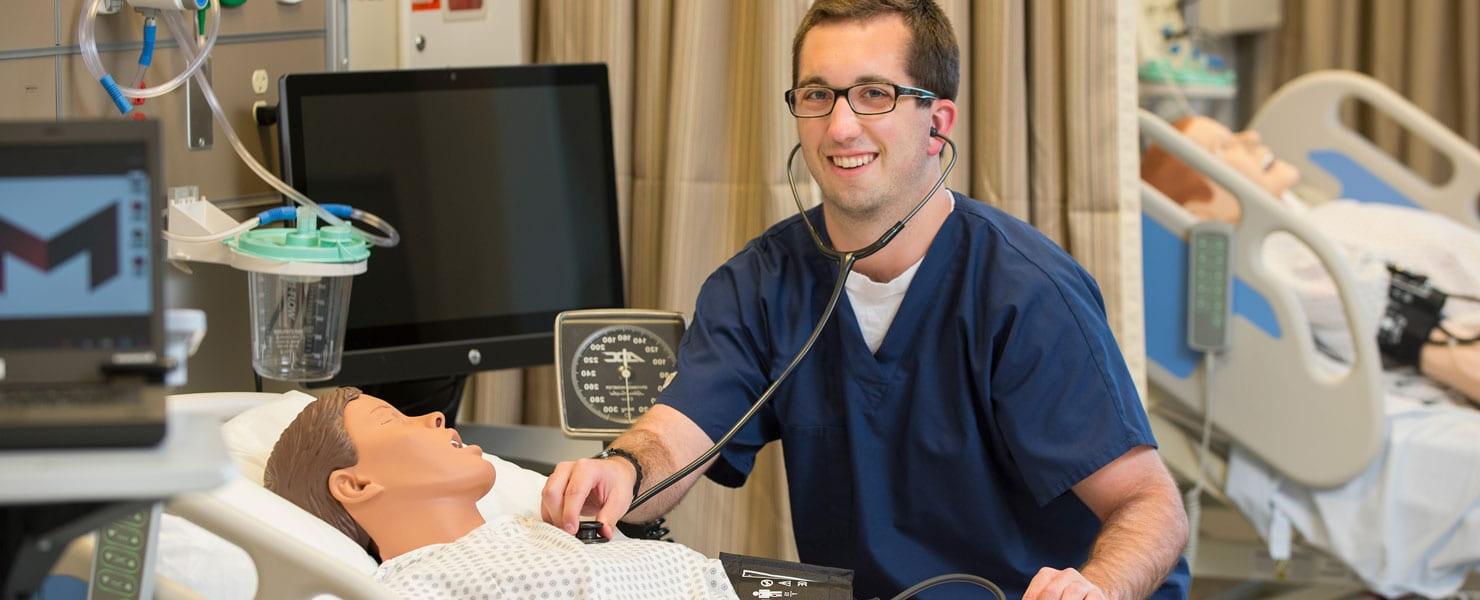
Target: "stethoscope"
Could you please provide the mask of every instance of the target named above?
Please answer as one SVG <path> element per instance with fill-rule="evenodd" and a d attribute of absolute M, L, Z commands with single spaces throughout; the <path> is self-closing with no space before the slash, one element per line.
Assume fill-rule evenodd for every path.
<path fill-rule="evenodd" d="M 822 254 L 839 263 L 839 274 L 826 307 L 806 342 L 782 373 L 773 381 L 752 406 L 731 429 L 706 452 L 684 467 L 637 496 L 629 506 L 628 512 L 634 510 L 708 462 L 742 430 L 769 400 L 809 352 L 833 313 L 845 287 L 845 283 L 854 263 L 883 249 L 896 237 L 942 186 L 956 163 L 957 155 L 956 146 L 952 140 L 931 127 L 929 135 L 943 140 L 951 149 L 950 160 L 933 186 L 902 219 L 885 232 L 874 242 L 860 249 L 849 251 L 840 251 L 825 242 L 809 218 L 798 193 L 793 175 L 794 159 L 801 149 L 801 144 L 795 145 L 788 156 L 787 167 L 788 182 L 797 208 L 817 248 Z M 1006 598 L 999 587 L 984 578 L 965 574 L 949 574 L 930 578 L 913 586 L 896 596 L 896 600 L 911 597 L 927 588 L 950 581 L 959 581 L 974 584 L 990 590 L 998 600 Z M 581 522 L 581 529 L 599 536 L 600 522 Z"/>
<path fill-rule="evenodd" d="M 932 127 L 929 135 L 942 139 L 951 149 L 950 160 L 934 185 L 902 219 L 885 232 L 874 242 L 860 249 L 849 251 L 840 251 L 825 242 L 809 218 L 798 193 L 793 174 L 794 159 L 803 146 L 799 143 L 791 151 L 787 160 L 788 182 L 797 208 L 818 250 L 827 257 L 839 263 L 839 274 L 826 307 L 806 342 L 782 373 L 775 379 L 739 421 L 706 452 L 686 466 L 637 496 L 629 507 L 629 513 L 688 475 L 711 459 L 747 425 L 809 352 L 833 313 L 844 289 L 846 278 L 857 261 L 872 255 L 886 247 L 905 227 L 943 185 L 957 160 L 956 146 L 953 141 Z"/>

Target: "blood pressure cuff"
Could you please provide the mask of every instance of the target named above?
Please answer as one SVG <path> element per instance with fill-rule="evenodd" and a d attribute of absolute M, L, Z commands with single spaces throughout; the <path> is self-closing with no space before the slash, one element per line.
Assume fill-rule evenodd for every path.
<path fill-rule="evenodd" d="M 1440 322 L 1447 295 L 1433 286 L 1425 276 L 1411 273 L 1391 265 L 1387 268 L 1391 274 L 1387 308 L 1379 325 L 1378 338 L 1379 349 L 1390 364 L 1398 366 L 1417 366 L 1422 347 L 1428 342 L 1430 333 Z"/>
<path fill-rule="evenodd" d="M 811 600 L 853 600 L 852 589 L 853 570 L 817 566 L 772 559 L 721 553 L 719 558 L 738 597 L 746 599 Z"/>

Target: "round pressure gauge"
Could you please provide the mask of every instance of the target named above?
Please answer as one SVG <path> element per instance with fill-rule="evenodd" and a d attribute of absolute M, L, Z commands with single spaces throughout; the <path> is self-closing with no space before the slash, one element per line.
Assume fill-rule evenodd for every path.
<path fill-rule="evenodd" d="M 676 348 L 683 333 L 684 323 L 681 315 L 669 312 L 631 309 L 566 311 L 556 318 L 556 361 L 562 428 L 568 436 L 613 439 L 649 410 L 655 403 L 659 395 L 676 377 Z"/>

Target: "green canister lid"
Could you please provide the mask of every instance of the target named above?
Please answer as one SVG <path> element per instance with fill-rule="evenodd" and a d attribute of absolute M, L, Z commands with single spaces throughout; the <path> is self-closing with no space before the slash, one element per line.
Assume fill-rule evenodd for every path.
<path fill-rule="evenodd" d="M 317 228 L 317 220 L 310 209 L 299 207 L 298 211 L 297 228 L 275 228 L 250 230 L 224 242 L 236 252 L 250 256 L 283 262 L 354 263 L 367 260 L 370 254 L 369 243 L 347 226 L 326 226 L 321 229 Z"/>

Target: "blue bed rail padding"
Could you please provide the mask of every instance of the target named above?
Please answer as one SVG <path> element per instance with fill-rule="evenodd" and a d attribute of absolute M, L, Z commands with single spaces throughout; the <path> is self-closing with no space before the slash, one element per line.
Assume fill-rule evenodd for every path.
<path fill-rule="evenodd" d="M 1360 164 L 1346 155 L 1336 150 L 1311 150 L 1308 155 L 1309 160 L 1335 178 L 1341 185 L 1340 198 L 1362 202 L 1387 204 L 1422 209 L 1417 203 L 1383 181 Z"/>
<path fill-rule="evenodd" d="M 1187 346 L 1187 303 L 1188 251 L 1186 241 L 1143 213 L 1143 289 L 1147 354 L 1152 360 L 1179 378 L 1188 378 L 1196 371 L 1201 355 Z M 1256 291 L 1235 275 L 1233 286 L 1233 312 L 1236 317 L 1244 319 L 1275 339 L 1281 338 L 1281 329 L 1271 305 Z"/>

